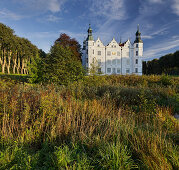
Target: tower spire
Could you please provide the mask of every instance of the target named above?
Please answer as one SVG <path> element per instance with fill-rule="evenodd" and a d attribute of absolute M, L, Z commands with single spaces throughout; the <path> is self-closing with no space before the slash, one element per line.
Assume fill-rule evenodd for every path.
<path fill-rule="evenodd" d="M 123 44 L 122 43 L 122 37 L 120 35 L 120 41 L 119 45 Z"/>
<path fill-rule="evenodd" d="M 89 26 L 87 33 L 88 31 L 88 34 L 87 41 L 92 40 L 93 40 L 92 32 L 91 25 L 90 23 Z"/>
<path fill-rule="evenodd" d="M 141 34 L 139 30 L 139 23 L 137 26 L 136 38 L 134 42 L 135 43 L 143 43 L 143 41 L 141 39 Z"/>

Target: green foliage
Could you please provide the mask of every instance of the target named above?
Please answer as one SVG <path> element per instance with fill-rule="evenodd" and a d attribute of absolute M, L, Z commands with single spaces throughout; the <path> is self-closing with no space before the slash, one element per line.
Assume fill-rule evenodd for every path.
<path fill-rule="evenodd" d="M 42 64 L 42 60 L 38 55 L 35 57 L 31 58 L 31 62 L 29 64 L 29 72 L 30 76 L 29 81 L 31 83 L 35 83 L 40 82 L 40 80 L 42 77 L 42 68 L 43 70 L 42 66 L 43 68 Z"/>
<path fill-rule="evenodd" d="M 69 48 L 66 48 L 61 45 L 57 44 L 55 44 L 51 49 L 50 53 L 45 59 L 45 69 L 44 71 L 45 73 L 44 77 L 45 81 L 49 81 L 57 84 L 61 84 L 66 85 L 70 83 L 71 82 L 76 81 L 82 78 L 83 76 L 83 71 L 81 63 L 77 60 L 75 60 L 75 58 L 73 55 L 73 54 Z"/>
<path fill-rule="evenodd" d="M 160 59 L 155 59 L 151 61 L 145 62 L 143 62 L 143 73 L 148 75 L 153 74 L 162 74 L 175 75 L 179 75 L 179 51 L 176 51 L 176 52 L 172 54 L 168 54 L 159 58 Z"/>
<path fill-rule="evenodd" d="M 115 143 L 117 144 L 112 143 L 114 144 L 107 144 L 107 146 L 102 147 L 104 148 L 99 149 L 99 155 L 100 157 L 99 162 L 101 166 L 100 168 L 103 169 L 128 169 L 137 168 L 137 167 L 134 163 L 128 150 L 127 147 L 120 143 Z"/>
<path fill-rule="evenodd" d="M 29 64 L 33 58 L 35 58 L 38 52 L 38 51 L 37 47 L 33 45 L 30 41 L 24 38 L 21 38 L 15 35 L 13 30 L 7 26 L 1 23 L 0 24 L 0 68 L 1 68 L 0 71 L 5 74 L 5 73 L 10 74 L 29 74 Z"/>
<path fill-rule="evenodd" d="M 174 85 L 174 82 L 171 77 L 170 77 L 166 75 L 162 75 L 161 78 L 161 84 L 165 86 Z"/>

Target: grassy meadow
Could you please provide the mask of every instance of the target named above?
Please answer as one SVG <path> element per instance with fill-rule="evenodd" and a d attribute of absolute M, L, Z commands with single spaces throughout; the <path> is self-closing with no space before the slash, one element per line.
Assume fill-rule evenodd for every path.
<path fill-rule="evenodd" d="M 86 169 L 159 169 L 166 170 L 179 168 L 179 150 L 178 146 L 179 140 L 179 136 L 178 132 L 179 128 L 178 120 L 175 119 L 173 115 L 179 112 L 179 77 L 159 76 L 94 76 L 84 77 L 83 80 L 64 86 L 36 84 L 32 84 L 28 83 L 28 78 L 17 78 L 0 75 L 0 169 Z"/>

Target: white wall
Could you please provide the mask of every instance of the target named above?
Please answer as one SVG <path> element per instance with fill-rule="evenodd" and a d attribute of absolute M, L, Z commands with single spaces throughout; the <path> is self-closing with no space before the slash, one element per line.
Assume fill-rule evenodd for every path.
<path fill-rule="evenodd" d="M 83 66 L 85 66 L 90 69 L 92 63 L 100 64 L 101 70 L 103 74 L 109 74 L 107 75 L 114 74 L 113 70 L 114 72 L 115 70 L 115 74 L 124 74 L 122 75 L 129 74 L 133 74 L 142 75 L 142 59 L 141 59 L 143 55 L 143 43 L 137 43 L 131 44 L 131 43 L 128 39 L 124 44 L 124 46 L 119 46 L 119 45 L 114 38 L 107 46 L 104 46 L 100 39 L 99 38 L 95 41 L 89 40 L 91 41 L 86 42 L 86 50 L 83 50 L 83 54 L 82 59 Z M 111 70 L 110 74 L 109 71 L 109 67 Z M 136 64 L 136 60 L 137 58 L 138 62 Z M 100 50 L 101 54 L 98 54 Z M 88 64 L 87 61 L 87 57 L 88 59 Z M 120 72 L 116 72 L 119 71 L 120 68 Z M 137 72 L 136 74 L 136 70 L 137 68 Z M 137 53 L 135 52 L 138 51 Z"/>

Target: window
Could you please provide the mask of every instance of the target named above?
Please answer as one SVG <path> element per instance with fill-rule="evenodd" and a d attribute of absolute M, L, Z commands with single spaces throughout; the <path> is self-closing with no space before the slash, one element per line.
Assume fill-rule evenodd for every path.
<path fill-rule="evenodd" d="M 101 63 L 101 59 L 98 59 L 98 64 L 100 67 Z"/>
<path fill-rule="evenodd" d="M 107 64 L 110 65 L 111 65 L 111 60 L 107 60 Z"/>
<path fill-rule="evenodd" d="M 107 68 L 107 73 L 111 73 L 111 68 Z"/>
<path fill-rule="evenodd" d="M 138 56 L 138 51 L 136 51 L 136 56 Z"/>
<path fill-rule="evenodd" d="M 116 72 L 116 68 L 112 68 L 112 73 L 115 74 Z"/>
<path fill-rule="evenodd" d="M 135 73 L 138 73 L 138 68 L 135 68 Z"/>
<path fill-rule="evenodd" d="M 101 55 L 101 51 L 98 51 L 98 55 Z"/>
<path fill-rule="evenodd" d="M 116 59 L 113 59 L 112 62 L 113 65 L 117 64 L 116 63 Z"/>
<path fill-rule="evenodd" d="M 98 73 L 102 73 L 101 68 L 98 68 Z"/>
<path fill-rule="evenodd" d="M 117 55 L 118 56 L 120 56 L 120 52 L 118 50 Z"/>
<path fill-rule="evenodd" d="M 88 54 L 88 50 L 86 50 L 86 54 Z"/>
<path fill-rule="evenodd" d="M 120 74 L 120 68 L 117 68 L 117 73 Z"/>
<path fill-rule="evenodd" d="M 136 59 L 136 64 L 138 64 L 138 59 Z"/>
<path fill-rule="evenodd" d="M 111 55 L 111 51 L 107 51 L 107 55 L 110 56 Z"/>
<path fill-rule="evenodd" d="M 93 53 L 94 55 L 94 51 L 93 49 Z"/>
<path fill-rule="evenodd" d="M 97 46 L 98 47 L 100 47 L 99 43 Z"/>
<path fill-rule="evenodd" d="M 86 63 L 88 63 L 88 58 L 86 58 Z"/>
<path fill-rule="evenodd" d="M 127 66 L 128 65 L 130 64 L 130 60 L 128 58 L 126 61 Z"/>
<path fill-rule="evenodd" d="M 121 64 L 120 63 L 120 59 L 117 59 L 117 65 Z"/>
<path fill-rule="evenodd" d="M 114 45 L 114 48 L 116 48 L 116 45 Z"/>
<path fill-rule="evenodd" d="M 136 48 L 138 48 L 138 44 L 136 44 Z"/>
<path fill-rule="evenodd" d="M 129 74 L 130 73 L 130 69 L 126 69 L 126 73 Z"/>

